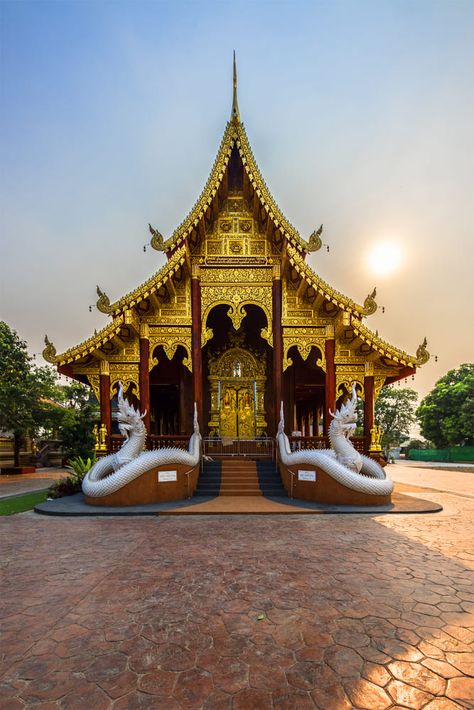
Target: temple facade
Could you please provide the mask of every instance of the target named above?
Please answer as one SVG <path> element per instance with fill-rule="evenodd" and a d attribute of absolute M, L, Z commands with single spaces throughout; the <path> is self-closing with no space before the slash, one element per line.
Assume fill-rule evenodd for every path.
<path fill-rule="evenodd" d="M 119 434 L 114 420 L 119 382 L 123 385 L 127 398 L 146 413 L 144 420 L 152 448 L 191 434 L 194 400 L 197 404 L 199 424 L 204 435 L 209 437 L 253 440 L 275 434 L 282 401 L 288 430 L 313 439 L 324 439 L 337 401 L 346 397 L 354 381 L 364 405 L 364 430 L 358 447 L 368 451 L 374 422 L 374 402 L 384 386 L 413 374 L 429 357 L 424 340 L 413 357 L 378 337 L 366 324 L 366 319 L 376 311 L 375 290 L 359 305 L 322 280 L 305 261 L 308 254 L 322 248 L 321 228 L 305 240 L 285 217 L 271 195 L 255 161 L 238 108 L 234 64 L 234 95 L 231 115 L 206 186 L 191 212 L 167 240 L 150 225 L 152 247 L 165 253 L 168 263 L 143 284 L 113 303 L 98 287 L 97 308 L 110 319 L 106 326 L 84 342 L 58 354 L 46 336 L 43 355 L 61 373 L 91 386 L 100 403 L 104 452 L 113 450 Z"/>

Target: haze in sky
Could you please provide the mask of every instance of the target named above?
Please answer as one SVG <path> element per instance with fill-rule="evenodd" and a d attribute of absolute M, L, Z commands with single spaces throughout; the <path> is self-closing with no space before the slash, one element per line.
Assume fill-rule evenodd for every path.
<path fill-rule="evenodd" d="M 413 354 L 426 334 L 433 357 L 408 384 L 424 395 L 447 370 L 474 359 L 473 275 L 474 75 L 474 3 L 469 0 L 385 0 L 181 2 L 114 1 L 1 2 L 1 317 L 29 343 L 32 352 L 41 353 L 46 332 L 60 353 L 107 324 L 107 318 L 88 306 L 95 303 L 97 283 L 114 301 L 144 281 L 164 263 L 164 256 L 142 246 L 149 241 L 148 221 L 168 237 L 192 207 L 207 179 L 230 113 L 232 93 L 232 49 L 237 51 L 240 111 L 258 164 L 280 208 L 305 238 L 324 222 L 323 241 L 331 247 L 308 257 L 312 266 L 328 283 L 359 302 L 377 285 L 377 302 L 386 309 L 367 319 L 367 325 L 391 343 Z"/>

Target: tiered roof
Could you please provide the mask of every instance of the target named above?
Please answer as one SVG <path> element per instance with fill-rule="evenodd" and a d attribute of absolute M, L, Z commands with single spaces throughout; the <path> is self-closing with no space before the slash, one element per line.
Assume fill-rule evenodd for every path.
<path fill-rule="evenodd" d="M 237 98 L 237 80 L 234 56 L 234 90 L 231 117 L 227 125 L 213 166 L 206 184 L 199 198 L 185 219 L 166 240 L 150 226 L 152 234 L 151 244 L 154 248 L 165 252 L 169 261 L 148 280 L 112 304 L 99 288 L 97 306 L 100 311 L 112 316 L 113 321 L 86 341 L 58 355 L 49 339 L 45 339 L 46 347 L 43 354 L 46 360 L 60 366 L 74 362 L 92 354 L 117 335 L 124 324 L 130 311 L 141 302 L 149 298 L 170 281 L 178 270 L 189 264 L 189 237 L 202 229 L 206 215 L 215 210 L 219 195 L 223 191 L 232 152 L 237 149 L 249 185 L 260 204 L 260 209 L 266 213 L 267 223 L 279 234 L 286 246 L 286 258 L 303 280 L 327 301 L 332 303 L 339 309 L 349 314 L 354 333 L 375 351 L 394 362 L 410 367 L 424 364 L 429 358 L 425 341 L 418 349 L 416 356 L 411 356 L 382 340 L 362 323 L 362 319 L 376 311 L 375 290 L 366 298 L 363 305 L 358 304 L 332 287 L 314 272 L 305 261 L 306 254 L 321 247 L 320 230 L 314 233 L 309 240 L 305 240 L 282 212 L 272 196 L 257 165 L 243 124 L 240 119 Z"/>

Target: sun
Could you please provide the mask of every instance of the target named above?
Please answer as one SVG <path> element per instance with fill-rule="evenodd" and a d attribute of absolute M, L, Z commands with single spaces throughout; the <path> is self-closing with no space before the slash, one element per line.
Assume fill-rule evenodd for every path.
<path fill-rule="evenodd" d="M 380 275 L 388 275 L 394 272 L 400 268 L 402 261 L 402 256 L 401 251 L 397 244 L 390 242 L 381 242 L 374 245 L 370 251 L 367 258 L 367 263 L 370 270 L 374 273 Z"/>

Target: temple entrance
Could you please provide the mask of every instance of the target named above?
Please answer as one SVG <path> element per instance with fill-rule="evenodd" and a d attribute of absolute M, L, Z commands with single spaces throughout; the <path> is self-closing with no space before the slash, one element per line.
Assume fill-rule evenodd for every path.
<path fill-rule="evenodd" d="M 219 433 L 221 437 L 244 438 L 254 438 L 256 434 L 256 380 L 241 380 L 235 379 L 218 381 L 219 403 Z"/>
<path fill-rule="evenodd" d="M 266 407 L 267 403 L 267 375 L 268 345 L 260 336 L 260 330 L 266 326 L 266 317 L 257 306 L 248 305 L 246 315 L 239 330 L 235 330 L 227 314 L 228 306 L 218 306 L 211 312 L 208 325 L 212 325 L 215 336 L 207 346 L 208 350 L 206 373 L 208 384 L 208 426 L 209 436 L 232 439 L 253 439 L 266 435 L 267 429 Z"/>

